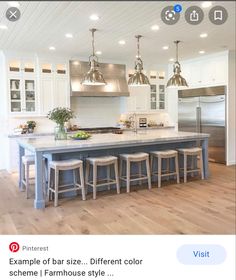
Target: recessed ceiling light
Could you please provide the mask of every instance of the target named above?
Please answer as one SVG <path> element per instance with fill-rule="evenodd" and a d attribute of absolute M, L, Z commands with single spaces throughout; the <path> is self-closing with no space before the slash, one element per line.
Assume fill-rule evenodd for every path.
<path fill-rule="evenodd" d="M 204 38 L 208 37 L 208 34 L 207 33 L 204 33 L 200 34 L 201 39 L 202 38 Z"/>
<path fill-rule="evenodd" d="M 162 49 L 164 50 L 168 50 L 169 48 L 169 46 L 163 46 Z"/>
<path fill-rule="evenodd" d="M 159 30 L 159 26 L 157 25 L 153 25 L 152 27 L 151 25 L 151 30 L 155 31 Z"/>
<path fill-rule="evenodd" d="M 56 48 L 54 46 L 50 46 L 49 49 L 50 50 L 54 51 Z"/>
<path fill-rule="evenodd" d="M 170 58 L 169 61 L 172 62 L 174 61 L 174 58 Z"/>
<path fill-rule="evenodd" d="M 100 51 L 96 51 L 97 56 L 98 55 L 101 55 L 103 53 Z"/>
<path fill-rule="evenodd" d="M 208 1 L 205 1 L 200 5 L 204 8 L 208 8 L 212 6 L 212 2 Z"/>
<path fill-rule="evenodd" d="M 17 7 L 17 9 L 20 5 L 19 2 L 15 1 L 9 1 L 8 4 L 10 7 Z"/>
<path fill-rule="evenodd" d="M 121 45 L 125 45 L 126 44 L 125 40 L 120 40 L 119 43 Z"/>
<path fill-rule="evenodd" d="M 199 51 L 199 54 L 204 54 L 205 52 L 206 51 L 203 50 Z"/>
<path fill-rule="evenodd" d="M 90 20 L 96 21 L 100 19 L 100 18 L 97 14 L 93 14 L 90 16 Z"/>
<path fill-rule="evenodd" d="M 0 25 L 0 29 L 5 30 L 9 28 L 5 25 Z"/>
<path fill-rule="evenodd" d="M 67 38 L 73 38 L 73 34 L 69 33 L 66 33 L 65 36 Z"/>

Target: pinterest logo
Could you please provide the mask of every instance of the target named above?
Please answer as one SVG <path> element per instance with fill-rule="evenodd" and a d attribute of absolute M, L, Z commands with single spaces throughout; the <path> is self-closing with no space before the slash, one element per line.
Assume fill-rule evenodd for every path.
<path fill-rule="evenodd" d="M 20 245 L 16 242 L 12 242 L 11 244 L 10 242 L 9 249 L 10 251 L 16 253 L 14 252 L 18 252 L 20 248 Z"/>

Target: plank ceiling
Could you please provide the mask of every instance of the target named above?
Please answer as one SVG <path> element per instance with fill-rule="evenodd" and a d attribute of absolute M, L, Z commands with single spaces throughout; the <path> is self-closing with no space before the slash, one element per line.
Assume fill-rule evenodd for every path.
<path fill-rule="evenodd" d="M 174 50 L 173 41 L 179 39 L 184 42 L 181 47 L 181 59 L 199 56 L 198 51 L 204 49 L 207 53 L 211 53 L 228 49 L 235 49 L 235 1 L 229 2 L 219 2 L 229 11 L 229 17 L 227 21 L 224 25 L 220 26 L 213 25 L 208 18 L 208 13 L 209 9 L 204 9 L 205 13 L 205 19 L 200 25 L 196 26 L 186 24 L 183 13 L 179 22 L 172 26 L 165 25 L 160 18 L 160 13 L 163 7 L 167 6 L 166 1 L 158 2 L 150 2 L 146 1 L 134 2 L 95 2 L 91 1 L 85 2 L 75 2 L 69 1 L 65 2 L 49 1 L 51 2 L 33 1 L 20 2 L 20 8 L 22 15 L 20 20 L 16 22 L 10 22 L 6 19 L 5 14 L 8 4 L 0 1 L 0 25 L 4 24 L 8 26 L 8 30 L 0 30 L 0 49 L 33 52 L 41 52 L 50 53 L 48 46 L 55 46 L 57 55 L 66 55 L 70 57 L 87 57 L 91 51 L 91 46 L 89 28 L 95 27 L 100 30 L 96 34 L 96 49 L 102 51 L 101 60 L 107 60 L 111 59 L 121 61 L 132 60 L 135 55 L 135 45 L 134 34 L 142 34 L 144 37 L 141 43 L 142 58 L 159 63 L 167 62 L 169 58 L 174 56 Z M 182 4 L 183 10 L 192 5 L 200 5 L 200 2 L 177 2 Z M 88 17 L 96 12 L 101 18 L 98 22 L 92 22 Z M 157 24 L 161 27 L 159 31 L 153 32 L 150 28 L 153 24 Z M 208 32 L 208 38 L 202 39 L 198 36 L 203 32 Z M 73 33 L 74 39 L 65 38 L 65 33 Z M 117 43 L 121 39 L 126 41 L 126 45 L 122 46 Z M 166 45 L 170 45 L 169 51 L 161 48 Z M 168 5 L 176 3 L 168 1 Z"/>

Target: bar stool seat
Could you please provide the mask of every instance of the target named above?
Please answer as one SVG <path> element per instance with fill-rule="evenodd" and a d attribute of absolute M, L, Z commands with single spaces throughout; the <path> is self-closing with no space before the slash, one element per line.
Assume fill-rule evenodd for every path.
<path fill-rule="evenodd" d="M 49 164 L 49 174 L 48 185 L 49 199 L 52 199 L 52 194 L 54 194 L 54 206 L 57 207 L 58 205 L 58 196 L 61 192 L 62 193 L 80 190 L 82 191 L 82 200 L 86 200 L 85 188 L 84 184 L 83 165 L 83 161 L 76 159 L 68 159 L 70 160 L 54 161 L 50 161 Z M 73 172 L 73 183 L 63 185 L 59 185 L 59 171 L 65 171 L 67 170 L 72 170 Z M 54 180 L 52 180 L 52 170 L 54 170 L 55 174 L 54 176 Z M 79 184 L 78 179 L 80 179 L 80 183 Z M 79 177 L 77 173 L 77 172 L 79 172 Z"/>
<path fill-rule="evenodd" d="M 25 155 L 23 156 L 22 157 L 22 161 L 24 164 L 28 164 L 33 165 L 35 164 L 35 156 L 33 155 Z"/>
<path fill-rule="evenodd" d="M 193 177 L 194 172 L 199 172 L 201 175 L 201 179 L 204 179 L 203 160 L 202 152 L 202 148 L 198 147 L 193 147 L 191 148 L 182 148 L 178 149 L 179 153 L 184 156 L 184 167 L 179 169 L 184 172 L 184 181 L 186 184 L 187 180 L 187 174 L 190 173 L 191 173 Z M 194 157 L 199 157 L 200 162 L 200 167 L 194 167 Z M 190 156 L 192 157 L 191 168 L 188 168 L 187 161 L 188 163 L 188 156 Z"/>
<path fill-rule="evenodd" d="M 192 147 L 194 148 L 182 148 L 178 149 L 179 152 L 184 153 L 191 155 L 197 153 L 202 152 L 202 148 L 196 147 Z"/>
<path fill-rule="evenodd" d="M 52 161 L 50 161 L 49 165 L 50 167 L 55 169 L 56 168 L 60 168 L 60 170 L 63 170 L 64 167 L 66 171 L 69 167 L 72 171 L 72 169 L 80 167 L 80 166 L 83 162 L 80 160 L 75 159 L 71 159 L 71 160 Z"/>
<path fill-rule="evenodd" d="M 136 160 L 139 161 L 143 159 L 144 161 L 148 155 L 147 153 L 139 152 L 141 153 L 127 154 L 121 154 L 119 155 L 121 159 L 122 158 L 126 160 L 129 159 L 129 160 L 136 161 Z"/>
<path fill-rule="evenodd" d="M 104 186 L 108 186 L 109 190 L 111 185 L 116 184 L 117 192 L 118 195 L 120 192 L 119 176 L 118 171 L 118 158 L 114 156 L 104 156 L 102 157 L 95 157 L 87 158 L 86 161 L 86 178 L 85 180 L 86 186 L 89 186 L 93 187 L 93 199 L 97 199 L 96 198 L 97 187 Z M 98 179 L 97 175 L 98 167 L 100 166 L 107 166 L 107 175 L 105 179 L 99 180 Z M 113 166 L 114 168 L 115 179 L 111 179 L 111 172 L 110 167 Z M 90 170 L 90 166 L 91 164 L 93 168 L 92 179 L 93 180 L 89 181 Z"/>
<path fill-rule="evenodd" d="M 176 175 L 176 179 L 178 184 L 179 182 L 179 175 L 178 156 L 178 152 L 175 150 L 164 150 L 160 151 L 154 151 L 150 152 L 151 171 L 151 175 L 153 176 L 157 176 L 158 178 L 158 186 L 160 189 L 161 185 L 161 178 L 164 177 L 168 176 L 168 177 L 172 175 Z M 175 170 L 171 171 L 170 170 L 170 159 L 171 159 L 174 158 L 175 162 Z M 154 158 L 157 158 L 158 164 L 157 172 L 153 171 L 153 166 Z M 164 159 L 168 160 L 167 161 L 166 171 L 162 170 L 162 160 Z"/>
<path fill-rule="evenodd" d="M 110 163 L 110 162 L 112 163 L 117 160 L 117 157 L 113 156 L 105 156 L 103 157 L 95 157 L 87 158 L 86 160 L 91 163 L 91 164 L 96 163 L 99 165 L 106 165 Z"/>
<path fill-rule="evenodd" d="M 149 160 L 149 155 L 148 153 L 138 152 L 140 153 L 126 154 L 121 154 L 119 155 L 120 159 L 120 180 L 126 181 L 126 185 L 127 193 L 131 192 L 130 191 L 130 183 L 133 181 L 139 181 L 140 186 L 143 180 L 147 180 L 148 182 L 148 188 L 151 189 L 151 178 Z M 131 163 L 134 163 L 138 163 L 138 174 L 131 174 Z M 146 174 L 142 174 L 142 162 L 145 162 L 146 170 Z M 126 163 L 126 175 L 123 176 L 123 161 L 127 162 Z M 134 177 L 136 178 L 131 178 Z"/>

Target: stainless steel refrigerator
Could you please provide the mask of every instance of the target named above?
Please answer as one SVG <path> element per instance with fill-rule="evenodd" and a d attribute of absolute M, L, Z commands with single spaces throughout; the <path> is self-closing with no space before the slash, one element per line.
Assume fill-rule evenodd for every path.
<path fill-rule="evenodd" d="M 214 162 L 225 163 L 226 161 L 226 124 L 225 120 L 226 112 L 226 104 L 225 100 L 226 86 L 215 86 L 217 87 L 199 88 L 195 89 L 179 90 L 178 95 L 179 100 L 178 103 L 178 125 L 179 131 L 184 131 L 206 133 L 210 133 L 209 144 L 209 160 Z"/>

